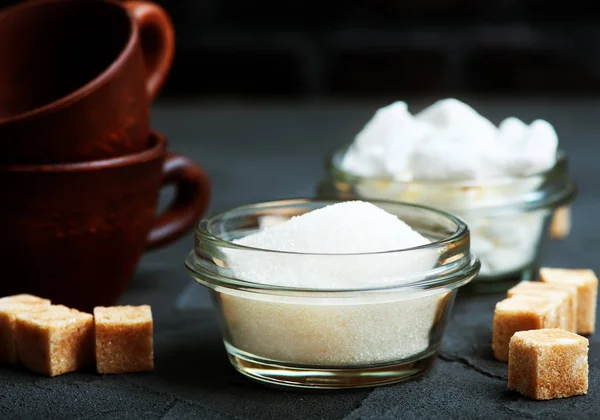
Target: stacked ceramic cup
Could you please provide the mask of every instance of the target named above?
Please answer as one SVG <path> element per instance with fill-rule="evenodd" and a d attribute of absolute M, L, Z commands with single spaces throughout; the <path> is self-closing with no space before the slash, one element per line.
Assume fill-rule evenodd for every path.
<path fill-rule="evenodd" d="M 174 32 L 166 11 L 154 4 L 142 1 L 122 2 L 102 0 L 31 0 L 0 12 L 0 227 L 1 295 L 27 292 L 50 298 L 56 302 L 83 309 L 114 303 L 128 283 L 144 251 L 167 244 L 185 233 L 206 210 L 210 194 L 208 181 L 202 169 L 186 157 L 169 153 L 165 137 L 150 127 L 150 104 L 160 89 L 170 69 L 174 50 Z M 177 191 L 173 202 L 163 215 L 157 215 L 159 192 L 164 184 L 174 184 Z"/>

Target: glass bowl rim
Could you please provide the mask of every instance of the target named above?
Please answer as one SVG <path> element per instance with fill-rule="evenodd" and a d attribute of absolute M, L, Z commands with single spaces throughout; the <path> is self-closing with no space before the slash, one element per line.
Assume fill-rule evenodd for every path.
<path fill-rule="evenodd" d="M 371 255 L 385 254 L 406 252 L 427 249 L 431 249 L 446 245 L 469 235 L 469 229 L 465 222 L 458 217 L 448 212 L 425 205 L 398 201 L 386 200 L 347 200 L 304 198 L 294 198 L 253 203 L 242 205 L 216 213 L 200 221 L 195 230 L 195 234 L 196 238 L 201 237 L 211 242 L 216 245 L 232 249 L 269 253 L 281 255 L 320 256 L 348 256 Z M 442 216 L 451 221 L 456 225 L 456 229 L 453 234 L 445 238 L 422 245 L 413 247 L 383 251 L 352 253 L 324 253 L 285 251 L 252 247 L 238 244 L 220 238 L 206 229 L 207 225 L 225 216 L 230 213 L 247 209 L 266 209 L 278 204 L 327 203 L 334 204 L 349 201 L 362 201 L 375 204 L 378 203 L 396 206 L 410 207 L 414 209 L 420 209 L 439 216 Z"/>
<path fill-rule="evenodd" d="M 291 286 L 254 282 L 225 275 L 198 263 L 200 259 L 195 247 L 185 258 L 185 266 L 196 282 L 222 293 L 229 288 L 248 293 L 270 294 L 290 297 L 311 298 L 359 298 L 361 293 L 425 291 L 444 288 L 444 290 L 460 287 L 472 280 L 478 274 L 480 267 L 479 259 L 469 251 L 456 260 L 463 263 L 458 267 L 450 267 L 454 263 L 431 268 L 432 276 L 399 283 L 348 289 L 328 289 Z M 204 228 L 208 223 L 224 216 L 231 212 L 252 209 L 260 210 L 261 206 L 274 206 L 278 204 L 327 203 L 345 202 L 349 200 L 324 200 L 312 198 L 296 198 L 262 202 L 244 205 L 223 211 L 204 219 L 196 227 L 196 240 L 200 234 L 203 240 L 214 246 L 219 246 L 242 251 L 266 253 L 275 253 L 279 255 L 296 255 L 300 257 L 342 257 L 384 255 L 392 253 L 413 252 L 425 250 L 438 250 L 455 243 L 459 243 L 471 237 L 468 226 L 459 218 L 442 210 L 418 204 L 381 200 L 364 200 L 369 202 L 386 204 L 424 210 L 453 222 L 457 228 L 454 233 L 446 238 L 423 245 L 406 249 L 365 253 L 326 254 L 289 252 L 247 247 L 224 240 L 209 232 Z"/>
<path fill-rule="evenodd" d="M 463 179 L 415 180 L 395 178 L 390 176 L 369 177 L 355 174 L 342 168 L 341 162 L 349 144 L 344 148 L 337 149 L 329 155 L 326 164 L 326 178 L 319 186 L 320 193 L 325 196 L 335 196 L 334 190 L 352 191 L 362 185 L 381 184 L 382 188 L 408 188 L 414 191 L 420 191 L 430 194 L 453 194 L 462 195 L 468 199 L 470 193 L 485 192 L 496 192 L 498 197 L 490 201 L 482 200 L 472 203 L 467 206 L 454 203 L 443 207 L 447 211 L 463 215 L 467 213 L 471 215 L 479 214 L 486 215 L 518 211 L 530 211 L 546 208 L 557 208 L 573 201 L 578 193 L 577 183 L 570 177 L 568 169 L 569 163 L 566 153 L 559 149 L 557 160 L 551 169 L 522 176 L 509 176 L 484 179 Z M 368 193 L 359 193 L 355 197 L 369 199 Z M 498 200 L 502 195 L 504 200 Z M 505 191 L 506 187 L 512 191 Z"/>
<path fill-rule="evenodd" d="M 418 179 L 397 178 L 392 176 L 366 176 L 354 173 L 347 170 L 342 167 L 341 162 L 342 158 L 352 145 L 352 143 L 347 144 L 334 150 L 328 155 L 327 162 L 330 168 L 343 174 L 351 177 L 359 181 L 384 182 L 389 182 L 397 184 L 408 184 L 426 187 L 436 187 L 446 188 L 452 186 L 459 187 L 479 187 L 507 185 L 552 175 L 564 167 L 568 161 L 568 157 L 566 153 L 563 149 L 558 149 L 556 161 L 552 167 L 544 170 L 531 173 L 525 175 L 511 176 L 503 176 L 478 179 L 432 179 L 428 180 Z"/>

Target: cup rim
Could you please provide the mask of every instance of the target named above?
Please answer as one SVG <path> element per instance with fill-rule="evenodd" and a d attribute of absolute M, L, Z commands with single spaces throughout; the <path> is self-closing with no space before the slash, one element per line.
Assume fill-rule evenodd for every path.
<path fill-rule="evenodd" d="M 164 155 L 167 148 L 167 139 L 163 134 L 156 130 L 150 130 L 148 137 L 151 142 L 151 146 L 140 152 L 107 159 L 71 163 L 49 164 L 16 164 L 0 165 L 0 172 L 29 173 L 41 172 L 48 173 L 81 172 L 127 166 L 151 161 Z"/>
<path fill-rule="evenodd" d="M 54 101 L 22 113 L 2 118 L 0 116 L 0 125 L 19 122 L 28 119 L 38 117 L 48 111 L 58 111 L 73 103 L 77 100 L 94 92 L 107 83 L 109 79 L 109 75 L 113 74 L 122 67 L 133 49 L 139 38 L 137 22 L 131 16 L 122 4 L 114 0 L 88 0 L 88 3 L 96 3 L 117 8 L 126 16 L 129 22 L 129 38 L 124 47 L 110 65 L 94 78 L 75 90 L 60 98 Z M 54 3 L 81 3 L 76 0 L 34 0 L 16 4 L 0 12 L 0 17 L 5 14 L 20 10 L 24 10 Z"/>

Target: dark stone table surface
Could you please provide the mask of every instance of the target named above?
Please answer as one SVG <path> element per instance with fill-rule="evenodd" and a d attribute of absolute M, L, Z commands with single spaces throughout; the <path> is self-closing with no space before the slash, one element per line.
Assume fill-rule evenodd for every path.
<path fill-rule="evenodd" d="M 190 280 L 183 266 L 184 255 L 191 248 L 191 234 L 171 246 L 145 256 L 122 302 L 152 305 L 155 321 L 155 369 L 154 373 L 101 376 L 90 370 L 48 379 L 14 367 L 0 367 L 0 419 L 52 418 L 57 419 L 375 419 L 449 418 L 514 419 L 600 418 L 600 344 L 597 334 L 590 338 L 590 388 L 587 396 L 542 402 L 530 401 L 506 389 L 507 365 L 493 360 L 490 348 L 493 307 L 502 295 L 459 296 L 444 338 L 443 351 L 433 369 L 420 379 L 381 388 L 338 392 L 287 392 L 266 388 L 242 377 L 228 363 L 215 319 L 204 289 Z M 221 210 L 243 203 L 310 195 L 323 174 L 325 153 L 351 139 L 381 103 L 263 104 L 223 103 L 159 103 L 154 109 L 154 125 L 171 139 L 171 149 L 188 155 L 203 165 L 213 180 L 214 190 L 211 211 Z M 592 268 L 600 274 L 600 185 L 600 102 L 548 100 L 512 101 L 475 100 L 471 102 L 497 123 L 503 116 L 516 115 L 527 121 L 543 117 L 554 123 L 571 162 L 571 171 L 581 191 L 573 205 L 573 233 L 565 240 L 544 245 L 544 265 Z M 172 194 L 167 190 L 160 199 L 164 204 Z"/>

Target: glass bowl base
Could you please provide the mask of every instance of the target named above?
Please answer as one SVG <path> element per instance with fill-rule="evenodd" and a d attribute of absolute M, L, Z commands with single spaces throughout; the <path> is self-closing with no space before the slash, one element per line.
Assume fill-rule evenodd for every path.
<path fill-rule="evenodd" d="M 371 387 L 391 384 L 411 379 L 419 376 L 426 372 L 433 364 L 438 354 L 438 350 L 425 354 L 421 354 L 416 359 L 394 363 L 358 367 L 342 368 L 311 366 L 288 365 L 278 362 L 269 361 L 232 352 L 231 346 L 227 346 L 229 360 L 236 370 L 248 377 L 259 382 L 272 386 L 289 388 L 288 387 L 311 389 L 341 389 Z"/>

